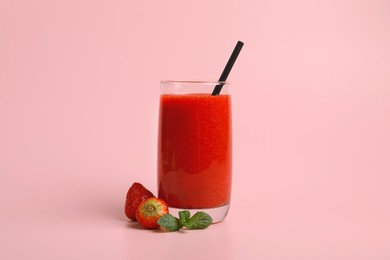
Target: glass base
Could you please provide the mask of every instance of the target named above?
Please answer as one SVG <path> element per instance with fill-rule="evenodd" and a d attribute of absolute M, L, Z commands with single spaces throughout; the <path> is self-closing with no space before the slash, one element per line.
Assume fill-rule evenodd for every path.
<path fill-rule="evenodd" d="M 176 217 L 178 217 L 178 212 L 181 211 L 186 210 L 190 212 L 192 217 L 196 212 L 200 211 L 204 212 L 208 214 L 212 217 L 213 221 L 212 223 L 214 224 L 215 223 L 222 222 L 225 218 L 228 212 L 230 205 L 231 204 L 228 204 L 223 206 L 215 208 L 192 209 L 185 209 L 179 208 L 169 207 L 169 213 Z"/>

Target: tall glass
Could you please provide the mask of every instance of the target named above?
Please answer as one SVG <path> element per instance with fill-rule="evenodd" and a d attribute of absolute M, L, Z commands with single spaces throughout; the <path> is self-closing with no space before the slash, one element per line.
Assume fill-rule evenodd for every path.
<path fill-rule="evenodd" d="M 223 221 L 227 214 L 230 203 L 232 176 L 232 137 L 231 114 L 231 98 L 229 94 L 229 84 L 225 82 L 183 81 L 161 81 L 161 87 L 158 140 L 158 196 L 166 201 L 170 207 L 170 211 L 174 214 L 181 210 L 189 210 L 192 214 L 198 211 L 204 211 L 212 217 L 214 223 Z M 219 95 L 213 96 L 211 94 L 215 86 L 223 84 L 223 88 Z"/>

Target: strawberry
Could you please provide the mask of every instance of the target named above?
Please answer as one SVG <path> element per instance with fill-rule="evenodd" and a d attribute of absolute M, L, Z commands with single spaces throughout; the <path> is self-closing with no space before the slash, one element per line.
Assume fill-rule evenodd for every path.
<path fill-rule="evenodd" d="M 140 204 L 136 212 L 136 218 L 139 223 L 140 224 L 144 227 L 150 229 L 154 229 L 159 227 L 159 224 L 157 222 L 160 217 L 164 215 L 169 213 L 168 206 L 166 202 L 161 199 L 154 197 L 147 199 Z"/>
<path fill-rule="evenodd" d="M 140 203 L 145 200 L 149 198 L 154 197 L 154 195 L 141 184 L 137 182 L 136 182 L 132 184 L 127 193 L 125 205 L 125 213 L 127 217 L 135 221 L 136 221 L 136 211 Z"/>

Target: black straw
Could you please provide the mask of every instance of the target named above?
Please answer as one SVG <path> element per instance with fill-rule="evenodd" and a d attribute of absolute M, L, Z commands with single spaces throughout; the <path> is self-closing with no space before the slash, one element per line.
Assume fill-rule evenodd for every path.
<path fill-rule="evenodd" d="M 227 63 L 219 79 L 219 81 L 226 81 L 227 78 L 238 56 L 244 44 L 243 42 L 239 41 L 238 41 Z M 212 93 L 213 96 L 218 95 L 219 95 L 220 92 L 224 84 L 223 83 L 219 83 L 221 84 L 216 85 Z"/>

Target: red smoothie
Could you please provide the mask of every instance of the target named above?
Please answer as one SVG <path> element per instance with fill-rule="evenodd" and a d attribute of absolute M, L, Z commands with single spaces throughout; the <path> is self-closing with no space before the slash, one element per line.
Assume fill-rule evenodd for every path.
<path fill-rule="evenodd" d="M 166 201 L 170 207 L 190 209 L 215 208 L 229 204 L 232 178 L 232 140 L 230 95 L 211 96 L 210 94 L 162 94 L 160 100 L 160 109 L 158 147 L 158 185 L 159 189 L 158 196 Z"/>

